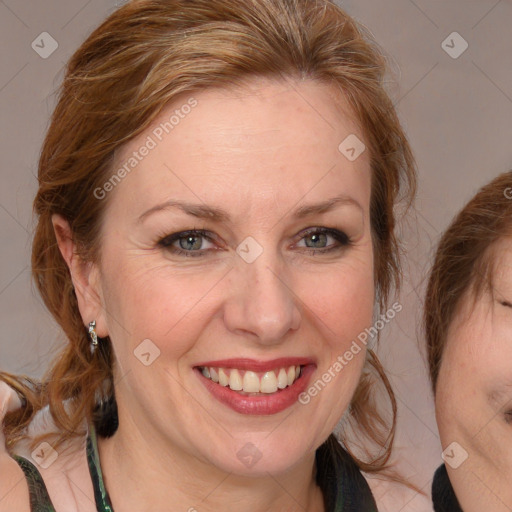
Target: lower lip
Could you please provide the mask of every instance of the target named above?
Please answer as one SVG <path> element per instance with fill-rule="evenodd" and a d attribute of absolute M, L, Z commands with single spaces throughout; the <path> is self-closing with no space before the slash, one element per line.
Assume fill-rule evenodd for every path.
<path fill-rule="evenodd" d="M 315 365 L 307 365 L 302 367 L 302 375 L 292 385 L 268 395 L 263 394 L 260 396 L 245 396 L 219 384 L 204 376 L 198 368 L 194 368 L 201 380 L 207 389 L 217 400 L 238 413 L 254 415 L 270 415 L 278 413 L 286 409 L 296 403 L 300 394 L 306 389 L 311 375 L 315 369 Z"/>

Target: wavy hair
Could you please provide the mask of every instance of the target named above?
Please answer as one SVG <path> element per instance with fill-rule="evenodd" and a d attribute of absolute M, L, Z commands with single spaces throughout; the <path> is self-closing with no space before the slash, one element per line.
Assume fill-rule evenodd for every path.
<path fill-rule="evenodd" d="M 371 160 L 371 228 L 374 250 L 377 303 L 384 310 L 391 290 L 401 282 L 400 245 L 395 233 L 397 203 L 412 204 L 416 188 L 416 167 L 412 152 L 386 87 L 387 57 L 366 29 L 330 0 L 137 0 L 123 5 L 94 30 L 69 60 L 40 156 L 38 171 L 39 188 L 34 201 L 34 211 L 38 218 L 32 249 L 32 275 L 45 304 L 69 340 L 56 357 L 41 382 L 3 372 L 0 378 L 15 388 L 26 401 L 25 407 L 6 416 L 5 429 L 8 448 L 25 435 L 24 429 L 40 409 L 47 405 L 61 433 L 57 445 L 72 436 L 84 435 L 82 420 L 91 420 L 105 436 L 115 430 L 115 391 L 112 379 L 113 352 L 109 338 L 104 338 L 95 356 L 89 353 L 89 340 L 77 304 L 70 273 L 58 247 L 51 220 L 52 214 L 60 214 L 69 222 L 81 259 L 97 263 L 101 248 L 98 235 L 107 200 L 98 201 L 92 193 L 112 175 L 115 152 L 149 126 L 162 109 L 179 94 L 215 87 L 237 86 L 253 77 L 318 81 L 340 91 L 349 102 L 364 135 Z M 395 433 L 397 406 L 391 385 L 375 353 L 370 349 L 363 373 L 346 416 L 347 428 L 328 439 L 333 451 L 340 440 L 364 472 L 377 472 L 387 468 Z M 357 457 L 350 447 L 365 438 L 373 447 L 365 457 Z M 388 413 L 379 411 L 378 385 L 389 396 Z M 358 434 L 354 440 L 347 434 L 350 429 Z M 42 438 L 34 439 L 34 448 Z"/>

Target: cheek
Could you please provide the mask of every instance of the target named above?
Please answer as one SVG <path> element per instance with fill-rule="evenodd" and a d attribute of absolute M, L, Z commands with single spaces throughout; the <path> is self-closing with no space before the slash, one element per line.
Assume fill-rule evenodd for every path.
<path fill-rule="evenodd" d="M 161 350 L 165 346 L 166 353 L 180 354 L 187 350 L 202 329 L 198 319 L 207 317 L 209 305 L 216 294 L 215 289 L 226 270 L 222 272 L 174 271 L 165 264 L 159 268 L 144 269 L 131 268 L 119 273 L 128 277 L 112 282 L 110 288 L 111 292 L 105 302 L 112 312 L 113 322 L 110 322 L 114 331 L 131 351 L 145 339 L 151 339 Z M 129 344 L 125 341 L 128 336 L 130 339 Z"/>
<path fill-rule="evenodd" d="M 446 349 L 442 361 L 437 383 L 436 404 L 436 414 L 441 435 L 445 432 L 450 433 L 457 429 L 463 429 L 469 433 L 477 426 L 473 424 L 476 418 L 475 411 L 479 403 L 478 390 L 480 383 L 480 377 L 469 352 L 458 347 Z"/>
<path fill-rule="evenodd" d="M 177 267 L 165 260 L 156 264 L 154 259 L 137 256 L 116 262 L 115 272 L 110 272 L 105 295 L 105 308 L 110 315 L 109 329 L 119 357 L 121 349 L 130 355 L 143 340 L 150 339 L 170 358 L 177 358 L 193 348 L 196 341 L 200 339 L 204 331 L 223 314 L 223 305 L 232 300 L 235 293 L 244 293 L 244 287 L 237 284 L 232 272 L 238 272 L 227 259 L 227 264 L 195 265 Z M 374 288 L 372 254 L 369 245 L 344 262 L 304 265 L 297 267 L 289 266 L 282 288 L 287 301 L 294 302 L 301 313 L 301 328 L 311 329 L 311 324 L 320 333 L 321 343 L 328 343 L 339 352 L 371 324 L 374 304 Z M 220 331 L 225 330 L 226 326 L 220 326 Z"/>
<path fill-rule="evenodd" d="M 507 356 L 499 347 L 496 339 L 491 334 L 490 327 L 483 329 L 481 325 L 471 324 L 449 339 L 444 353 L 437 384 L 436 403 L 436 415 L 442 440 L 448 441 L 449 436 L 457 435 L 468 441 L 472 447 L 480 451 L 490 440 L 496 428 L 501 429 L 502 417 L 499 406 L 493 395 L 497 390 L 502 389 L 507 375 Z"/>
<path fill-rule="evenodd" d="M 373 315 L 374 301 L 374 285 L 371 273 L 355 272 L 349 273 L 333 274 L 323 280 L 318 286 L 314 286 L 305 284 L 300 288 L 304 290 L 300 296 L 304 302 L 322 321 L 323 325 L 331 331 L 327 336 L 341 344 L 356 337 L 361 332 L 371 324 Z"/>

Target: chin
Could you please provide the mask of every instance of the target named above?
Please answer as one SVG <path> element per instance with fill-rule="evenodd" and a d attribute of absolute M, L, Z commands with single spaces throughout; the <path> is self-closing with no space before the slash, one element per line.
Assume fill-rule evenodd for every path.
<path fill-rule="evenodd" d="M 256 437 L 251 441 L 249 435 L 247 440 L 235 442 L 233 447 L 225 449 L 231 454 L 228 458 L 225 454 L 208 452 L 210 462 L 225 472 L 236 474 L 242 476 L 257 477 L 268 476 L 269 473 L 274 474 L 285 473 L 302 460 L 309 455 L 305 450 L 307 444 L 301 443 L 297 447 L 297 443 L 289 444 L 276 437 L 274 442 L 269 442 L 263 438 L 260 442 Z M 265 436 L 272 436 L 272 434 L 265 433 Z"/>

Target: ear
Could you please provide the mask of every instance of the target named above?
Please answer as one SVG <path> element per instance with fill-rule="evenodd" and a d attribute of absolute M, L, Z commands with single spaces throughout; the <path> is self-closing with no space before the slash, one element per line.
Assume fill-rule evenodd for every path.
<path fill-rule="evenodd" d="M 86 262 L 79 256 L 68 221 L 59 214 L 52 214 L 52 222 L 55 234 L 60 251 L 69 268 L 78 303 L 79 309 L 85 326 L 88 327 L 89 322 L 96 320 L 96 332 L 99 337 L 104 337 L 108 336 L 108 331 L 106 322 L 103 296 L 101 290 L 101 284 L 99 268 L 91 262 Z"/>

